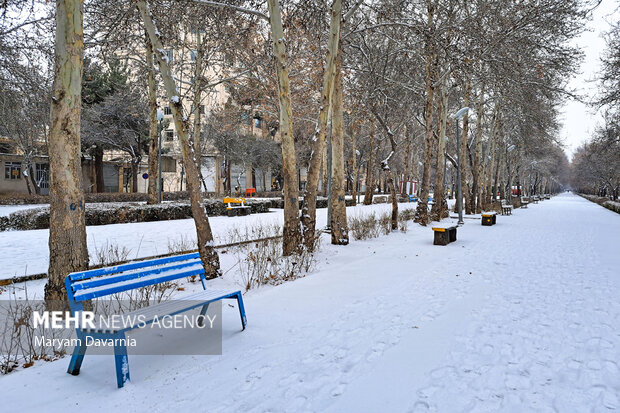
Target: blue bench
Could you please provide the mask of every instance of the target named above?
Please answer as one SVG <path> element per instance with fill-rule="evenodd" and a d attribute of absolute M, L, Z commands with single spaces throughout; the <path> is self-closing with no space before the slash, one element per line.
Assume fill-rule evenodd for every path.
<path fill-rule="evenodd" d="M 171 316 L 200 307 L 202 316 L 206 315 L 210 303 L 224 299 L 237 299 L 243 330 L 247 324 L 241 291 L 231 290 L 215 290 L 207 289 L 204 268 L 198 253 L 190 253 L 181 255 L 137 262 L 69 274 L 65 279 L 65 283 L 70 307 L 73 316 L 84 310 L 83 303 L 92 299 L 184 278 L 199 275 L 204 290 L 197 293 L 187 294 L 172 302 L 162 302 L 137 311 L 142 312 L 146 321 L 126 326 L 121 329 L 100 328 L 90 329 L 78 327 L 75 332 L 81 344 L 74 348 L 68 370 L 69 374 L 78 375 L 87 349 L 86 337 L 97 339 L 115 339 L 114 354 L 116 368 L 117 384 L 120 389 L 130 379 L 126 346 L 118 343 L 125 343 L 125 333 L 129 331 L 151 323 L 158 317 Z"/>
<path fill-rule="evenodd" d="M 416 196 L 414 195 L 408 195 L 408 202 L 417 202 L 418 200 Z M 429 196 L 427 202 L 432 202 L 433 200 L 433 198 Z"/>

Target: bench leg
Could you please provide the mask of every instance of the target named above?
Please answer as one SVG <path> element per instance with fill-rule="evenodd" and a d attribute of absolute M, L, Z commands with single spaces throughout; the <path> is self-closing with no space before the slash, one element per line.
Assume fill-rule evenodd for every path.
<path fill-rule="evenodd" d="M 247 323 L 243 301 L 241 292 L 236 293 L 236 297 L 238 304 L 240 315 L 242 326 L 242 330 L 245 330 Z"/>
<path fill-rule="evenodd" d="M 77 330 L 77 337 L 80 341 L 80 345 L 75 347 L 73 352 L 67 372 L 73 375 L 79 375 L 80 370 L 81 366 L 83 360 L 87 349 L 86 342 L 86 336 L 81 332 Z"/>
<path fill-rule="evenodd" d="M 204 319 L 207 313 L 209 305 L 209 303 L 206 304 L 202 306 L 204 307 L 202 307 L 198 321 L 198 326 L 202 327 L 204 324 Z"/>
<path fill-rule="evenodd" d="M 120 343 L 114 346 L 114 354 L 116 370 L 117 382 L 118 388 L 122 388 L 126 382 L 130 380 L 128 361 L 127 350 L 125 345 L 119 344 L 124 342 L 125 337 L 125 333 L 120 333 L 112 337 L 115 339 L 121 339 Z"/>
<path fill-rule="evenodd" d="M 446 246 L 449 242 L 449 236 L 448 232 L 444 232 L 434 231 L 434 245 L 441 245 Z"/>

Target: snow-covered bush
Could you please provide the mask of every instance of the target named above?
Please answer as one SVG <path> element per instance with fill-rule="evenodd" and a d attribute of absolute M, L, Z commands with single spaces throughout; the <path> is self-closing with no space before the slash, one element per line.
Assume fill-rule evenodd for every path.
<path fill-rule="evenodd" d="M 606 201 L 602 204 L 604 207 L 617 213 L 620 213 L 620 202 L 608 201 L 610 200 Z"/>
<path fill-rule="evenodd" d="M 617 213 L 620 213 L 620 202 L 612 201 L 605 197 L 600 197 L 595 195 L 581 194 L 579 195 L 583 197 L 608 209 Z"/>
<path fill-rule="evenodd" d="M 120 223 L 145 222 L 192 218 L 191 205 L 187 202 L 168 202 L 160 204 L 151 205 L 136 203 L 112 203 L 86 204 L 85 215 L 86 225 L 104 225 Z M 21 230 L 44 229 L 49 228 L 49 207 L 41 207 L 17 211 L 9 215 L 8 220 L 0 221 L 0 230 Z M 209 199 L 203 202 L 209 216 L 227 215 L 226 205 L 219 199 Z M 251 207 L 253 213 L 268 212 L 270 205 L 269 201 L 249 200 L 247 204 Z"/>

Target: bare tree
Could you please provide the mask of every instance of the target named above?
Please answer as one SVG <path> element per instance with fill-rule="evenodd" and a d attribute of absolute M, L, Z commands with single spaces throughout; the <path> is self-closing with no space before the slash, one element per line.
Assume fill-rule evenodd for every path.
<path fill-rule="evenodd" d="M 218 276 L 220 272 L 219 258 L 214 247 L 213 236 L 202 196 L 199 170 L 193 145 L 189 138 L 189 126 L 187 121 L 183 116 L 181 100 L 178 93 L 175 81 L 172 75 L 165 50 L 160 39 L 159 34 L 145 0 L 138 0 L 137 6 L 154 49 L 163 82 L 172 112 L 175 125 L 180 141 L 185 169 L 187 176 L 187 181 L 193 215 L 196 227 L 198 242 L 198 248 L 207 276 L 211 278 Z"/>
<path fill-rule="evenodd" d="M 88 261 L 84 208 L 84 197 L 81 184 L 81 157 L 80 134 L 81 100 L 81 81 L 83 58 L 83 3 L 79 0 L 57 0 L 56 5 L 56 33 L 54 81 L 52 96 L 49 146 L 50 164 L 50 235 L 49 240 L 50 258 L 48 274 L 49 279 L 45 289 L 45 300 L 49 303 L 58 300 L 66 301 L 64 278 L 71 272 L 87 269 Z"/>

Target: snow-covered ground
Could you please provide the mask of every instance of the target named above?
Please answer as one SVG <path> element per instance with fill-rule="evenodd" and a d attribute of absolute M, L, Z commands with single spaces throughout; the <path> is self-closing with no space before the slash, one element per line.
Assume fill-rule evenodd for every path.
<path fill-rule="evenodd" d="M 110 411 L 309 412 L 406 412 L 429 411 L 452 412 L 541 412 L 598 412 L 620 409 L 620 254 L 620 216 L 580 197 L 564 194 L 525 209 L 517 209 L 511 217 L 498 217 L 497 226 L 485 227 L 470 219 L 458 232 L 458 241 L 447 246 L 432 246 L 432 229 L 410 224 L 409 231 L 340 247 L 324 244 L 317 271 L 304 278 L 275 287 L 260 288 L 245 295 L 249 327 L 241 333 L 235 308 L 224 308 L 223 356 L 135 356 L 130 363 L 132 382 L 122 389 L 116 390 L 113 359 L 109 356 L 87 356 L 78 377 L 66 374 L 68 359 L 38 365 L 0 378 L 4 406 L 12 411 Z"/>
<path fill-rule="evenodd" d="M 178 220 L 92 226 L 87 226 L 87 238 L 88 248 L 91 253 L 91 262 L 95 251 L 107 245 L 115 245 L 129 249 L 129 259 L 152 256 L 169 252 L 168 241 L 178 242 L 183 239 L 195 245 L 196 235 L 193 219 Z M 49 229 L 24 231 L 8 231 L 0 232 L 0 279 L 8 279 L 13 277 L 47 272 L 49 257 L 48 245 Z M 255 214 L 249 216 L 232 218 L 224 216 L 210 217 L 209 219 L 217 244 L 229 242 L 231 231 L 235 228 L 242 231 L 255 226 L 275 224 L 283 225 L 283 210 L 272 209 L 271 213 Z M 382 213 L 391 209 L 391 204 L 376 204 L 369 206 L 360 205 L 346 208 L 349 216 L 368 214 L 373 212 Z M 327 209 L 317 209 L 317 228 L 325 227 L 327 220 Z M 402 203 L 400 208 L 414 208 L 416 203 Z"/>

